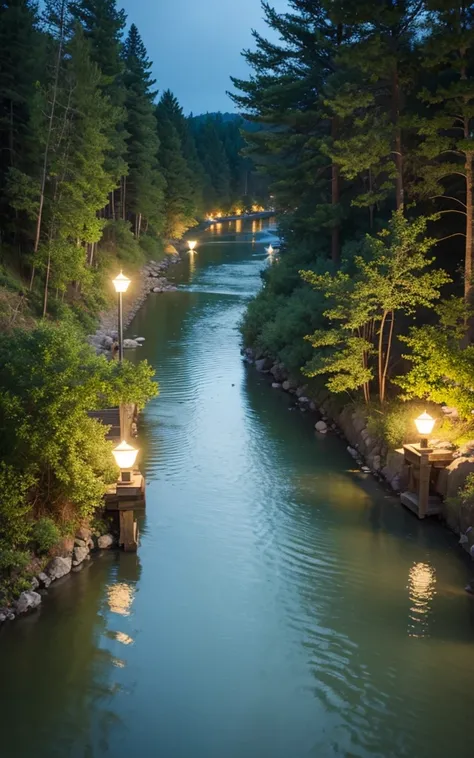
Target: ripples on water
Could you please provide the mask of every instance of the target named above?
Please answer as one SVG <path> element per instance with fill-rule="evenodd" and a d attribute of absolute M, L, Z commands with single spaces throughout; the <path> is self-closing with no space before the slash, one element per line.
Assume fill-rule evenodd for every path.
<path fill-rule="evenodd" d="M 131 329 L 147 339 L 141 354 L 156 368 L 162 394 L 144 413 L 140 441 L 148 482 L 146 519 L 141 525 L 142 541 L 138 555 L 107 556 L 52 593 L 36 626 L 44 631 L 30 635 L 27 623 L 19 622 L 16 636 L 4 636 L 3 681 L 11 681 L 11 696 L 0 714 L 0 725 L 23 720 L 34 728 L 18 737 L 22 758 L 101 758 L 106 755 L 175 758 L 331 758 L 336 755 L 351 758 L 461 758 L 472 754 L 470 694 L 473 677 L 471 602 L 461 591 L 469 572 L 450 535 L 433 523 L 419 523 L 391 497 L 356 470 L 339 440 L 314 436 L 310 417 L 288 410 L 289 398 L 269 389 L 267 380 L 241 364 L 237 326 L 249 296 L 260 287 L 260 269 L 268 264 L 263 247 L 276 238 L 273 230 L 257 223 L 234 237 L 231 226 L 218 226 L 204 234 L 196 254 L 175 272 L 180 291 L 150 298 Z M 33 679 L 62 694 L 48 708 L 32 693 L 24 696 Z M 6 747 L 17 745 L 6 730 Z"/>

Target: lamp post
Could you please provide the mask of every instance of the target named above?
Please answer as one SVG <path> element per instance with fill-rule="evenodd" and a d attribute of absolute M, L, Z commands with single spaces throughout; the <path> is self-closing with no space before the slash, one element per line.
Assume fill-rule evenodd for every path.
<path fill-rule="evenodd" d="M 113 280 L 115 290 L 118 295 L 118 324 L 119 346 L 119 361 L 123 362 L 123 309 L 122 296 L 127 290 L 131 282 L 122 272 Z"/>
<path fill-rule="evenodd" d="M 273 254 L 274 250 L 273 246 L 270 244 L 268 248 L 265 248 L 267 254 L 271 256 Z"/>
<path fill-rule="evenodd" d="M 188 240 L 187 244 L 190 252 L 194 252 L 197 244 L 197 241 L 193 240 Z"/>
<path fill-rule="evenodd" d="M 428 438 L 432 432 L 435 424 L 435 419 L 433 418 L 425 411 L 425 412 L 415 419 L 415 424 L 418 432 L 420 436 L 420 449 L 428 449 Z"/>
<path fill-rule="evenodd" d="M 126 484 L 132 482 L 132 473 L 136 460 L 139 451 L 123 440 L 112 452 L 112 453 L 117 464 L 121 471 L 119 483 L 121 484 Z"/>

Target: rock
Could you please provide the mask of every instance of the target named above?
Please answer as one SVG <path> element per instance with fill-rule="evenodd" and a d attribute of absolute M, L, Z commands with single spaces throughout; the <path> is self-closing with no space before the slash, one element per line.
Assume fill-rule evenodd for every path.
<path fill-rule="evenodd" d="M 271 383 L 273 384 L 271 385 L 273 389 L 279 389 L 281 388 L 281 384 L 279 383 L 273 382 L 275 383 Z"/>
<path fill-rule="evenodd" d="M 6 621 L 7 619 L 7 615 L 3 613 L 0 613 L 0 624 Z"/>
<path fill-rule="evenodd" d="M 41 587 L 48 588 L 50 585 L 52 580 L 51 579 L 46 573 L 42 572 L 38 574 L 38 579 Z"/>
<path fill-rule="evenodd" d="M 79 540 L 86 542 L 91 539 L 92 531 L 90 528 L 86 527 L 80 527 L 76 534 L 76 539 Z"/>
<path fill-rule="evenodd" d="M 276 382 L 281 383 L 286 379 L 286 371 L 283 363 L 275 363 L 273 367 L 270 370 L 270 372 L 273 376 Z"/>
<path fill-rule="evenodd" d="M 309 404 L 310 402 L 309 398 L 305 396 L 299 396 L 299 398 L 298 399 L 300 404 Z"/>
<path fill-rule="evenodd" d="M 367 466 L 363 465 L 361 468 L 362 472 L 367 473 L 371 473 L 371 469 Z"/>
<path fill-rule="evenodd" d="M 390 482 L 390 485 L 392 489 L 396 492 L 397 492 L 401 491 L 401 479 L 400 475 L 396 475 Z"/>
<path fill-rule="evenodd" d="M 130 339 L 126 339 L 123 341 L 123 345 L 124 349 L 131 349 L 139 347 L 141 345 L 136 340 Z"/>
<path fill-rule="evenodd" d="M 77 547 L 86 547 L 87 545 L 87 541 L 83 539 L 76 537 L 74 542 L 74 546 Z"/>
<path fill-rule="evenodd" d="M 22 592 L 15 604 L 15 609 L 17 614 L 22 614 L 29 610 L 32 610 L 38 607 L 41 603 L 42 599 L 40 594 L 33 591 L 27 592 Z"/>
<path fill-rule="evenodd" d="M 88 541 L 87 546 L 89 549 L 89 551 L 95 549 L 95 544 L 93 539 L 91 537 Z"/>
<path fill-rule="evenodd" d="M 405 467 L 403 447 L 389 452 L 386 459 L 386 463 L 383 469 L 382 473 L 386 480 L 391 482 L 396 475 L 401 476 Z"/>
<path fill-rule="evenodd" d="M 139 343 L 140 344 L 144 343 L 145 342 L 145 338 L 141 337 L 137 337 L 136 339 L 135 337 L 135 341 Z"/>
<path fill-rule="evenodd" d="M 268 367 L 268 359 L 266 358 L 262 358 L 255 361 L 255 366 L 257 370 L 257 371 L 262 372 L 269 370 Z"/>
<path fill-rule="evenodd" d="M 319 433 L 326 433 L 327 431 L 327 423 L 321 420 L 317 422 L 316 421 L 315 428 Z"/>
<path fill-rule="evenodd" d="M 313 400 L 309 404 L 309 409 L 314 412 L 314 410 L 315 412 L 317 407 Z"/>
<path fill-rule="evenodd" d="M 12 621 L 15 619 L 15 614 L 11 611 L 9 611 L 7 615 L 7 620 Z"/>
<path fill-rule="evenodd" d="M 357 460 L 359 456 L 358 451 L 354 448 L 350 446 L 347 447 L 347 452 L 355 459 Z"/>
<path fill-rule="evenodd" d="M 72 565 L 72 557 L 55 557 L 50 563 L 46 571 L 46 572 L 52 581 L 59 579 L 67 574 L 71 571 Z"/>
<path fill-rule="evenodd" d="M 459 454 L 464 457 L 470 457 L 474 455 L 474 440 L 470 440 L 462 445 L 459 449 Z"/>
<path fill-rule="evenodd" d="M 299 398 L 303 396 L 308 388 L 306 387 L 308 386 L 301 386 L 303 387 L 298 387 L 296 390 L 296 396 Z"/>
<path fill-rule="evenodd" d="M 285 380 L 282 384 L 282 389 L 287 392 L 291 389 L 291 384 L 289 380 Z"/>
<path fill-rule="evenodd" d="M 77 566 L 83 562 L 89 553 L 89 549 L 86 547 L 77 546 L 74 550 L 73 555 L 73 561 L 72 565 Z"/>
<path fill-rule="evenodd" d="M 380 471 L 381 467 L 381 459 L 380 455 L 375 455 L 373 458 L 372 465 L 372 469 L 377 472 Z"/>
<path fill-rule="evenodd" d="M 443 495 L 447 498 L 455 498 L 458 494 L 460 488 L 463 487 L 468 474 L 474 472 L 474 461 L 464 457 L 460 457 L 456 459 L 446 467 L 447 476 L 446 483 L 446 491 Z"/>
<path fill-rule="evenodd" d="M 114 537 L 110 534 L 106 534 L 101 536 L 98 538 L 98 545 L 99 549 L 107 549 L 111 547 L 114 543 Z"/>
<path fill-rule="evenodd" d="M 38 588 L 40 584 L 39 581 L 36 577 L 33 577 L 31 583 L 31 590 L 34 591 Z"/>

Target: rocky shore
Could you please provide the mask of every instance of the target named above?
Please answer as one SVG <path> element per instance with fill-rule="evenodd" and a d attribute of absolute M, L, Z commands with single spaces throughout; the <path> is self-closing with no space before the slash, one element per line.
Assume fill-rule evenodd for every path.
<path fill-rule="evenodd" d="M 365 408 L 344 404 L 338 396 L 331 395 L 326 389 L 316 392 L 289 375 L 284 365 L 247 348 L 242 350 L 244 360 L 255 367 L 257 371 L 267 375 L 273 389 L 282 391 L 294 396 L 294 406 L 302 412 L 314 414 L 316 434 L 334 433 L 346 441 L 348 452 L 362 471 L 373 476 L 396 494 L 406 489 L 408 484 L 408 473 L 405 463 L 403 449 L 390 449 L 385 439 L 375 436 L 371 431 L 368 417 Z M 429 439 L 429 446 L 433 448 L 452 449 L 454 460 L 439 474 L 436 484 L 436 492 L 441 499 L 441 516 L 449 528 L 459 536 L 462 547 L 474 558 L 474 507 L 462 507 L 457 497 L 459 489 L 463 487 L 469 474 L 474 472 L 474 439 L 457 449 L 448 441 L 437 439 Z"/>
<path fill-rule="evenodd" d="M 124 298 L 124 329 L 127 328 L 147 298 L 151 294 L 161 294 L 172 291 L 176 291 L 177 287 L 170 283 L 165 275 L 171 266 L 181 261 L 180 255 L 175 252 L 166 255 L 162 261 L 149 261 L 140 271 L 138 282 L 134 282 L 135 286 L 135 295 L 130 303 Z M 99 327 L 94 334 L 89 335 L 88 340 L 98 354 L 111 358 L 117 346 L 118 334 L 118 320 L 117 310 L 115 307 L 101 314 Z M 144 339 L 139 337 L 135 339 L 124 339 L 124 349 L 139 348 Z"/>
<path fill-rule="evenodd" d="M 94 530 L 88 527 L 82 527 L 78 531 L 74 539 L 64 540 L 55 552 L 58 553 L 32 578 L 30 589 L 23 591 L 11 606 L 0 608 L 0 624 L 6 621 L 12 621 L 17 617 L 40 606 L 51 585 L 72 572 L 77 572 L 83 569 L 86 562 L 90 560 L 93 553 L 97 553 L 117 546 L 117 538 L 110 532 L 103 533 L 99 530 Z"/>

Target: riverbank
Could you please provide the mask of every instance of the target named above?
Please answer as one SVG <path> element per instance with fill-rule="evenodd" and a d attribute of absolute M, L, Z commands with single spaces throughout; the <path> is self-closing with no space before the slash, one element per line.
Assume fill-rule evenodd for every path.
<path fill-rule="evenodd" d="M 160 261 L 148 261 L 140 270 L 130 285 L 129 296 L 124 299 L 124 330 L 128 327 L 150 294 L 161 294 L 171 291 L 175 291 L 176 287 L 170 283 L 165 275 L 171 267 L 182 260 L 180 255 L 174 246 L 169 246 L 173 250 L 165 254 L 165 258 Z M 118 317 L 117 308 L 113 307 L 106 311 L 101 313 L 99 319 L 99 325 L 95 333 L 88 336 L 89 344 L 94 347 L 96 353 L 111 357 L 117 344 L 118 334 Z M 140 340 L 126 339 L 124 343 L 124 348 L 136 348 L 140 346 Z"/>
<path fill-rule="evenodd" d="M 408 470 L 405 464 L 403 447 L 392 447 L 386 437 L 378 432 L 366 406 L 345 403 L 340 396 L 333 395 L 326 389 L 316 389 L 309 384 L 304 384 L 304 379 L 291 376 L 282 363 L 256 353 L 250 348 L 241 350 L 245 361 L 255 367 L 258 372 L 268 375 L 271 388 L 294 396 L 296 406 L 300 411 L 314 414 L 316 434 L 336 433 L 347 442 L 347 450 L 362 472 L 369 474 L 388 487 L 390 491 L 398 494 L 408 488 Z M 465 486 L 470 474 L 474 473 L 474 441 L 467 441 L 458 446 L 449 440 L 432 437 L 428 445 L 434 449 L 449 449 L 453 451 L 453 460 L 439 475 L 436 482 L 436 493 L 441 499 L 441 519 L 460 539 L 460 544 L 470 555 L 474 556 L 474 507 L 465 507 L 458 494 Z M 454 409 L 444 409 L 452 413 Z"/>

